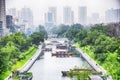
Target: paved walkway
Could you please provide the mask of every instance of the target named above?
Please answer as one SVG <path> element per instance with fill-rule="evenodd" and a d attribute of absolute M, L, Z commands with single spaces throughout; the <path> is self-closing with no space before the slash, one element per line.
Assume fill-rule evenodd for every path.
<path fill-rule="evenodd" d="M 28 71 L 34 63 L 40 54 L 42 50 L 42 46 L 41 44 L 38 48 L 37 52 L 36 52 L 32 58 L 28 60 L 28 61 L 23 67 L 18 70 L 21 72 Z M 10 77 L 12 74 L 11 74 L 4 80 L 12 80 Z"/>
<path fill-rule="evenodd" d="M 75 49 L 78 51 L 79 51 L 83 58 L 93 67 L 96 71 L 104 73 L 103 74 L 103 75 L 108 73 L 98 64 L 91 58 L 85 53 L 81 50 L 78 48 Z M 111 76 L 110 76 L 106 79 L 109 80 L 113 80 Z"/>
<path fill-rule="evenodd" d="M 29 59 L 29 61 L 20 69 L 18 70 L 21 72 L 28 71 L 34 63 L 40 54 L 42 50 L 41 48 L 42 48 L 41 44 L 38 48 L 38 49 L 35 55 L 31 57 L 33 58 Z"/>

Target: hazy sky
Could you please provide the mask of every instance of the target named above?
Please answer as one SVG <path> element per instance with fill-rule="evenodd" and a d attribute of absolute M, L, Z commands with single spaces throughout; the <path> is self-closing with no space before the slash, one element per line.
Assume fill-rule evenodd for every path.
<path fill-rule="evenodd" d="M 35 24 L 43 24 L 44 22 L 44 13 L 47 12 L 48 8 L 49 7 L 53 6 L 57 7 L 58 15 L 57 13 L 58 17 L 57 22 L 60 23 L 61 23 L 63 15 L 62 13 L 64 5 L 65 6 L 70 6 L 75 13 L 75 20 L 77 23 L 78 17 L 77 19 L 78 13 L 78 7 L 81 6 L 87 6 L 88 14 L 88 16 L 90 16 L 92 12 L 93 13 L 97 12 L 100 13 L 100 16 L 104 16 L 104 13 L 107 9 L 116 8 L 120 7 L 119 4 L 120 6 L 120 0 L 6 0 L 7 2 L 7 8 L 17 8 L 19 11 L 19 9 L 24 7 L 25 6 L 31 8 L 33 11 L 34 16 L 34 20 Z"/>

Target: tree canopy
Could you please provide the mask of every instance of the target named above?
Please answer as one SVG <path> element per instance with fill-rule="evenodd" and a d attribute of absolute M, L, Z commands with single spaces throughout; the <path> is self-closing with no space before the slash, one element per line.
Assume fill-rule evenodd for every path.
<path fill-rule="evenodd" d="M 40 42 L 44 42 L 44 39 L 47 38 L 47 33 L 44 28 L 43 26 L 39 26 L 39 30 L 38 32 L 34 32 L 33 35 L 32 33 L 30 37 L 26 37 L 25 34 L 19 32 L 6 36 L 5 36 L 1 38 L 0 39 L 0 74 L 1 74 L 8 70 L 11 70 L 12 65 L 17 63 L 16 62 L 16 61 L 20 61 L 21 59 L 25 58 L 25 56 L 24 52 L 30 48 L 31 46 L 36 45 L 38 46 Z"/>

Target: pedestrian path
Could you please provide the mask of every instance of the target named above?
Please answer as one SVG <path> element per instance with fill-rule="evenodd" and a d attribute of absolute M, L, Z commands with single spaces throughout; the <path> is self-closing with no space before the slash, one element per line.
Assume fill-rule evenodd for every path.
<path fill-rule="evenodd" d="M 40 54 L 42 50 L 42 45 L 39 45 L 38 48 L 37 52 L 33 55 L 31 59 L 27 60 L 29 61 L 27 62 L 26 63 L 23 67 L 18 70 L 21 72 L 28 71 L 32 66 Z M 13 75 L 11 74 L 4 80 L 12 80 L 11 76 Z"/>
<path fill-rule="evenodd" d="M 18 70 L 21 72 L 28 71 L 34 63 L 40 54 L 42 50 L 42 46 L 40 45 L 38 48 L 38 49 L 34 56 L 33 55 L 31 59 L 29 59 L 29 61 L 20 69 Z"/>
<path fill-rule="evenodd" d="M 84 59 L 89 63 L 92 68 L 99 72 L 102 72 L 103 74 L 104 75 L 108 73 L 98 64 L 91 58 L 85 53 L 81 50 L 78 48 L 76 48 L 77 52 L 78 50 L 79 52 Z M 108 75 L 107 80 L 113 80 L 111 76 L 109 76 Z"/>

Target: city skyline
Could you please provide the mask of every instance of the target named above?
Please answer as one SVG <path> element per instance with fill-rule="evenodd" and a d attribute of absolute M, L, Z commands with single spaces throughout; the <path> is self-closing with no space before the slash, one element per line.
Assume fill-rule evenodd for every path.
<path fill-rule="evenodd" d="M 112 8 L 114 9 L 119 8 L 119 1 L 117 0 L 105 0 L 107 1 L 101 0 L 90 0 L 92 1 L 84 0 L 74 0 L 76 1 L 68 0 L 66 1 L 62 0 L 57 2 L 57 0 L 56 1 L 52 0 L 48 1 L 49 0 L 43 0 L 45 1 L 39 0 L 40 1 L 36 0 L 37 1 L 30 0 L 32 1 L 24 0 L 7 0 L 7 9 L 12 8 L 20 9 L 24 7 L 25 6 L 26 6 L 32 9 L 34 16 L 34 23 L 38 25 L 39 24 L 44 24 L 44 13 L 46 13 L 48 11 L 49 7 L 56 7 L 57 9 L 57 23 L 62 23 L 63 18 L 62 14 L 63 16 L 63 8 L 66 6 L 70 6 L 71 8 L 74 12 L 75 17 L 74 15 L 75 22 L 78 22 L 78 7 L 84 6 L 88 7 L 87 8 L 88 15 L 86 16 L 91 16 L 93 12 L 94 13 L 98 13 L 100 14 L 100 18 L 105 16 L 105 11 Z M 105 4 L 108 3 L 110 4 Z M 50 2 L 51 1 L 53 2 Z"/>

